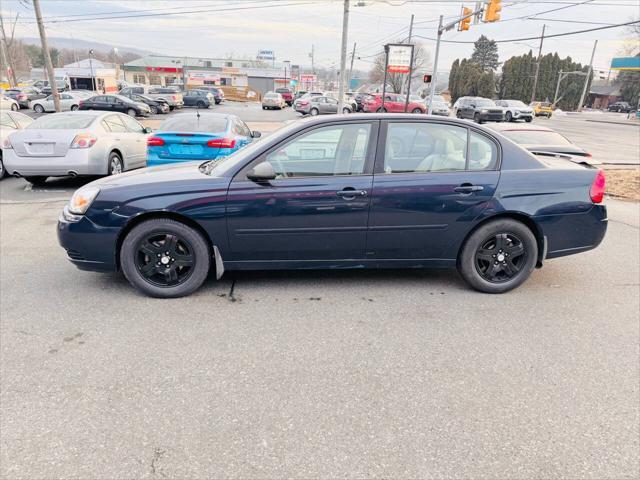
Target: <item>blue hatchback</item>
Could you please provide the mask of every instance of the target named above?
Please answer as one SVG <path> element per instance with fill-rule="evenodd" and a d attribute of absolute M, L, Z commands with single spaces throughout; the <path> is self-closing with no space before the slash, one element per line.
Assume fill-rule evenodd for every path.
<path fill-rule="evenodd" d="M 154 135 L 148 138 L 147 145 L 147 166 L 157 166 L 180 162 L 201 161 L 212 160 L 229 155 L 249 144 L 255 138 L 260 137 L 260 132 L 252 132 L 244 122 L 234 115 L 204 112 L 194 112 L 175 115 L 164 121 Z"/>

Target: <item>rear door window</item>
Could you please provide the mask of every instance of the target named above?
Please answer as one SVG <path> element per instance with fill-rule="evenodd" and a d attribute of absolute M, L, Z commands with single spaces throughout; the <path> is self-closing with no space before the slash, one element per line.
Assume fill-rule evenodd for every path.
<path fill-rule="evenodd" d="M 103 120 L 103 125 L 107 131 L 110 131 L 115 133 L 120 132 L 126 132 L 128 131 L 125 125 L 122 121 L 120 115 L 110 115 Z"/>
<path fill-rule="evenodd" d="M 144 133 L 144 127 L 132 117 L 123 115 L 121 116 L 119 115 L 120 120 L 124 123 L 128 131 L 135 133 Z"/>

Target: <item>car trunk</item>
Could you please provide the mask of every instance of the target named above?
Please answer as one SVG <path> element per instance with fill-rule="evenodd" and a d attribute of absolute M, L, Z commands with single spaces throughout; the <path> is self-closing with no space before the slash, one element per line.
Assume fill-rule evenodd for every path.
<path fill-rule="evenodd" d="M 62 157 L 66 155 L 73 140 L 79 132 L 78 130 L 70 130 L 52 129 L 50 130 L 28 130 L 17 132 L 11 136 L 11 143 L 17 156 L 24 157 Z"/>
<path fill-rule="evenodd" d="M 217 138 L 223 138 L 225 132 L 213 133 L 180 133 L 164 132 L 154 135 L 155 138 L 161 138 L 165 145 L 154 147 L 159 157 L 164 158 L 199 160 L 204 160 L 217 158 L 220 148 L 208 146 L 208 142 Z"/>

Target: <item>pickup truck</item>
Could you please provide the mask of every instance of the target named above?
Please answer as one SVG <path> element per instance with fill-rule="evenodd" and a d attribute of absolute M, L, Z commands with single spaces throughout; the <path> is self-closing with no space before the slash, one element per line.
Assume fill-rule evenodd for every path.
<path fill-rule="evenodd" d="M 183 95 L 176 87 L 149 87 L 145 85 L 135 85 L 126 87 L 120 90 L 119 94 L 126 96 L 133 94 L 145 95 L 154 99 L 163 100 L 168 103 L 170 110 L 174 110 L 176 108 L 182 108 L 184 104 Z"/>

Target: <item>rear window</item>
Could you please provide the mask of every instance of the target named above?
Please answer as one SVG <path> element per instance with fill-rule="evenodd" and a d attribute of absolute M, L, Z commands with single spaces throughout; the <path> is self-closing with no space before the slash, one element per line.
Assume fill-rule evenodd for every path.
<path fill-rule="evenodd" d="M 280 88 L 275 90 L 277 91 L 275 92 L 280 93 L 291 93 L 289 89 L 285 88 Z"/>
<path fill-rule="evenodd" d="M 526 145 L 572 145 L 570 141 L 560 134 L 556 132 L 550 131 L 522 130 L 509 130 L 501 132 L 501 133 L 516 143 Z"/>
<path fill-rule="evenodd" d="M 199 119 L 196 115 L 187 117 L 179 116 L 168 119 L 157 129 L 161 131 L 182 132 L 221 132 L 226 130 L 228 122 L 226 118 L 207 116 L 209 115 L 201 115 Z"/>
<path fill-rule="evenodd" d="M 179 90 L 175 88 L 155 88 L 157 89 L 152 89 L 151 88 L 150 93 L 157 94 L 174 94 L 179 92 Z"/>
<path fill-rule="evenodd" d="M 41 117 L 36 120 L 27 127 L 29 129 L 81 129 L 89 127 L 96 117 L 92 115 L 72 114 L 63 114 L 61 115 L 54 115 Z"/>

